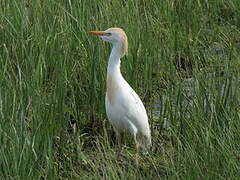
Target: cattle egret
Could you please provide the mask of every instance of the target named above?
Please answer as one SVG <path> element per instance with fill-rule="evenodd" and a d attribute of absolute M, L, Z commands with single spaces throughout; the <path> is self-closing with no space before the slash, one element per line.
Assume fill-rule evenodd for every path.
<path fill-rule="evenodd" d="M 97 35 L 104 41 L 110 42 L 112 44 L 112 48 L 108 63 L 107 72 L 107 89 L 105 99 L 105 104 L 107 116 L 115 131 L 118 144 L 120 144 L 121 138 L 121 133 L 127 132 L 131 134 L 134 138 L 135 144 L 136 144 L 137 152 L 139 151 L 139 147 L 143 149 L 146 152 L 151 145 L 151 137 L 147 114 L 144 106 L 140 98 L 123 77 L 120 70 L 120 58 L 124 56 L 127 52 L 128 48 L 128 42 L 127 37 L 124 31 L 120 28 L 110 28 L 104 31 L 91 31 L 87 33 Z"/>

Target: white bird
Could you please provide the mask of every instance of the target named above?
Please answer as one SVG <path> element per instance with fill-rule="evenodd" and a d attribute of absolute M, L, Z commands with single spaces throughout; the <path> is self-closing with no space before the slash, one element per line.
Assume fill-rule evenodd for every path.
<path fill-rule="evenodd" d="M 124 31 L 120 28 L 110 28 L 104 31 L 91 31 L 87 33 L 99 36 L 103 40 L 112 43 L 112 48 L 108 63 L 107 72 L 107 89 L 105 99 L 105 104 L 107 116 L 115 131 L 118 144 L 120 144 L 121 138 L 121 133 L 127 132 L 131 134 L 134 138 L 135 144 L 136 144 L 137 152 L 139 151 L 139 147 L 143 148 L 144 151 L 147 151 L 151 145 L 151 135 L 146 110 L 140 98 L 123 77 L 120 70 L 120 58 L 124 56 L 127 52 L 128 48 L 128 42 L 127 37 Z"/>

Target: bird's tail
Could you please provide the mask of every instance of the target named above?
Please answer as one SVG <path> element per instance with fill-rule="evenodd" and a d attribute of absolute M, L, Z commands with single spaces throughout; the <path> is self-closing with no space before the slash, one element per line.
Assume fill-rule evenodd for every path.
<path fill-rule="evenodd" d="M 140 136 L 138 141 L 140 145 L 140 146 L 146 154 L 147 152 L 148 154 L 148 150 L 149 152 L 151 145 L 152 147 L 151 136 L 150 131 L 148 134 L 145 134 Z"/>

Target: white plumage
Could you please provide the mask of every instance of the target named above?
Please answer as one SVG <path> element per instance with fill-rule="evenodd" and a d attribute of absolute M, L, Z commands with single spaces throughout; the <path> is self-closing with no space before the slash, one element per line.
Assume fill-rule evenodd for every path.
<path fill-rule="evenodd" d="M 105 100 L 106 111 L 108 118 L 110 122 L 114 128 L 119 144 L 120 142 L 121 133 L 128 132 L 133 136 L 136 144 L 137 149 L 141 147 L 146 151 L 151 145 L 151 137 L 147 114 L 144 106 L 141 100 L 134 90 L 130 86 L 123 77 L 120 70 L 120 58 L 124 56 L 127 52 L 128 46 L 127 36 L 123 30 L 119 28 L 110 28 L 105 31 L 91 31 L 88 33 L 100 36 L 103 40 L 111 43 L 113 47 L 110 55 L 108 64 L 107 73 L 107 90 Z"/>

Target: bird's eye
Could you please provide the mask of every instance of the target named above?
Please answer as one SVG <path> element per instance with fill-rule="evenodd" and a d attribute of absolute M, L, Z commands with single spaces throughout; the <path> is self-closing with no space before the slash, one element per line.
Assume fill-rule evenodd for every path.
<path fill-rule="evenodd" d="M 105 33 L 105 36 L 111 36 L 113 34 L 109 33 Z"/>

